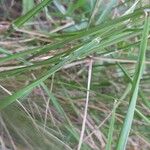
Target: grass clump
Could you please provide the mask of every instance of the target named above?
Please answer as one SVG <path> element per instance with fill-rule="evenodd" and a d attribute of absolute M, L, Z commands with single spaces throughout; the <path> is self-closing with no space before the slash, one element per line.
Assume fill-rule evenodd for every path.
<path fill-rule="evenodd" d="M 69 0 L 59 1 L 59 0 L 25 1 L 9 0 L 11 1 L 0 1 L 4 8 L 0 7 L 0 11 L 3 15 L 0 18 L 0 37 L 1 39 L 0 46 L 0 122 L 1 126 L 0 131 L 0 148 L 5 149 L 12 149 L 16 150 L 21 149 L 53 149 L 57 150 L 64 149 L 71 150 L 75 149 L 82 150 L 99 150 L 104 149 L 108 150 L 115 149 L 119 150 L 128 149 L 149 149 L 149 140 L 150 136 L 149 131 L 149 91 L 149 42 L 150 20 L 149 9 L 150 5 L 144 0 L 142 4 L 139 0 L 133 1 L 125 1 L 112 0 L 107 2 L 100 0 L 79 0 L 75 3 Z"/>

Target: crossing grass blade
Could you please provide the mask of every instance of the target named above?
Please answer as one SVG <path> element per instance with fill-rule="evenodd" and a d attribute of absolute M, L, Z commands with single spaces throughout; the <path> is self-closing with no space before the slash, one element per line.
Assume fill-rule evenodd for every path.
<path fill-rule="evenodd" d="M 41 62 L 38 62 L 32 65 L 30 65 L 23 67 L 10 70 L 6 71 L 4 71 L 0 72 L 0 76 L 2 77 L 7 76 L 12 76 L 13 74 L 20 73 L 24 72 L 28 70 L 28 71 L 32 69 L 36 69 L 34 68 L 42 66 L 41 67 L 44 65 L 50 65 L 51 63 L 55 63 L 55 64 L 59 62 L 60 61 L 62 60 L 59 58 L 63 58 L 64 56 L 71 55 L 75 50 L 75 48 L 72 49 L 68 52 L 61 53 L 53 57 Z M 119 34 L 116 36 L 112 36 L 108 37 L 111 39 L 107 39 L 102 41 L 97 45 L 99 46 L 93 47 L 92 52 L 99 51 L 107 47 L 119 42 L 128 38 L 133 37 L 136 35 L 141 34 L 139 33 L 134 33 L 136 34 L 128 32 L 127 33 L 123 33 Z M 2 58 L 0 61 L 0 62 L 2 61 L 3 62 L 9 59 L 18 57 L 19 55 L 20 57 L 20 53 L 16 54 Z M 48 45 L 42 48 L 43 51 L 50 50 L 50 48 L 53 48 L 57 46 L 57 44 Z M 77 57 L 77 59 L 81 59 L 81 55 L 79 55 L 80 57 Z M 87 57 L 87 55 L 89 53 L 85 53 Z M 109 53 L 108 51 L 107 53 Z M 22 53 L 21 54 L 22 56 Z"/>
<path fill-rule="evenodd" d="M 64 39 L 66 40 L 62 40 L 59 42 L 54 42 L 54 44 L 49 44 L 42 47 L 39 47 L 31 49 L 29 46 L 29 49 L 12 55 L 1 58 L 0 59 L 0 63 L 2 63 L 13 59 L 17 59 L 18 57 L 22 57 L 29 54 L 36 54 L 36 56 L 44 53 L 44 54 L 49 51 L 53 49 L 55 49 L 61 47 L 67 43 L 72 41 L 75 40 L 83 38 L 87 36 L 93 36 L 91 35 L 98 36 L 96 35 L 100 36 L 101 34 L 105 36 L 105 33 L 107 36 L 107 32 L 112 33 L 112 31 L 111 30 L 120 24 L 121 25 L 123 21 L 134 18 L 139 17 L 143 13 L 141 9 L 139 9 L 135 11 L 135 12 L 128 15 L 126 15 L 122 17 L 109 21 L 105 23 L 100 26 L 96 26 L 92 28 L 89 28 L 89 31 L 85 30 L 74 32 L 74 36 Z M 63 36 L 64 35 L 61 35 L 61 39 Z M 139 35 L 140 33 L 142 31 L 139 31 Z"/>
<path fill-rule="evenodd" d="M 103 12 L 102 13 L 99 17 L 96 23 L 97 24 L 99 24 L 103 22 L 104 20 L 105 22 L 105 20 L 108 16 L 108 15 L 111 11 L 114 6 L 117 2 L 116 0 L 111 0 L 107 5 Z"/>
<path fill-rule="evenodd" d="M 32 9 L 29 11 L 24 15 L 18 18 L 14 21 L 12 25 L 13 25 L 14 28 L 19 28 L 20 27 L 25 23 L 31 18 L 41 11 L 44 7 L 48 5 L 52 0 L 43 0 L 42 2 L 37 5 Z"/>
<path fill-rule="evenodd" d="M 138 96 L 138 92 L 140 81 L 141 78 L 143 73 L 144 67 L 145 56 L 147 47 L 148 37 L 149 33 L 150 17 L 149 17 L 146 12 L 145 19 L 145 21 L 144 26 L 142 38 L 140 48 L 140 50 L 138 62 L 135 72 L 133 81 L 132 85 L 131 94 L 130 102 L 126 117 L 125 116 L 125 121 L 124 121 L 122 129 L 120 135 L 117 145 L 117 150 L 124 150 L 126 147 L 127 141 L 131 127 L 132 122 L 136 105 L 137 98 Z"/>
<path fill-rule="evenodd" d="M 73 61 L 74 60 L 82 56 L 87 55 L 88 55 L 90 51 L 91 52 L 93 48 L 97 46 L 99 44 L 100 40 L 99 38 L 96 38 L 89 43 L 83 46 L 82 46 L 75 51 L 73 52 L 69 55 L 56 65 L 49 70 L 46 74 L 47 75 L 42 76 L 41 78 L 36 80 L 32 83 L 24 88 L 20 90 L 11 96 L 9 96 L 0 101 L 0 109 L 1 109 L 7 106 L 13 102 L 17 99 L 21 97 L 27 93 L 40 84 L 44 81 L 54 73 L 64 66 L 66 64 Z"/>
<path fill-rule="evenodd" d="M 135 108 L 135 111 L 139 117 L 143 119 L 146 123 L 150 124 L 150 119 L 142 113 L 139 109 Z M 118 63 L 119 66 L 123 72 L 125 76 L 126 76 L 130 83 L 127 85 L 131 86 L 132 82 L 133 83 L 132 79 L 124 67 Z M 140 89 L 139 91 L 139 95 L 144 102 L 145 102 L 147 107 L 149 107 L 149 103 L 147 99 L 145 99 L 145 96 L 142 90 Z M 127 91 L 130 91 L 131 87 L 129 87 L 129 90 Z M 124 97 L 124 95 L 122 99 L 126 98 Z"/>
<path fill-rule="evenodd" d="M 129 85 L 130 87 L 133 82 L 132 79 L 127 71 L 122 65 L 118 63 L 119 66 L 122 71 L 129 81 L 130 82 Z M 144 115 L 141 111 L 136 108 L 135 107 L 135 111 L 139 117 L 140 117 L 144 120 L 145 120 L 146 123 L 150 124 L 150 119 Z M 147 99 L 146 99 L 144 94 L 142 90 L 140 88 L 139 92 L 139 96 L 140 96 L 142 100 L 145 104 L 146 107 L 150 108 L 150 105 Z M 129 92 L 130 90 L 132 88 L 129 88 Z M 123 99 L 125 98 L 124 96 Z"/>

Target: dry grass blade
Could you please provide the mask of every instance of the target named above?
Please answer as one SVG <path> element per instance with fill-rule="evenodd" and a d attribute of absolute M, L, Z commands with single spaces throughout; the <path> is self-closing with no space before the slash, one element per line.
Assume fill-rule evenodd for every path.
<path fill-rule="evenodd" d="M 93 60 L 91 59 L 89 63 L 88 79 L 87 91 L 86 100 L 84 114 L 83 119 L 81 132 L 78 146 L 77 150 L 80 150 L 82 145 L 84 135 L 86 122 L 87 117 L 88 105 L 89 101 L 90 89 L 91 82 L 92 70 Z"/>

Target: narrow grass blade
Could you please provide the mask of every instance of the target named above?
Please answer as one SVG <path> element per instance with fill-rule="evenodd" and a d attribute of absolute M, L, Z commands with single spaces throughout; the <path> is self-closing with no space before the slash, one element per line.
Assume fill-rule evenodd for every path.
<path fill-rule="evenodd" d="M 135 9 L 136 7 L 139 2 L 139 0 L 135 1 L 135 2 L 132 6 L 132 7 L 127 10 L 123 15 L 126 15 L 132 13 Z"/>
<path fill-rule="evenodd" d="M 96 18 L 96 15 L 98 12 L 100 8 L 102 0 L 96 0 L 95 3 L 95 5 L 92 12 L 91 17 L 90 17 L 88 26 L 89 26 L 93 23 L 91 22 L 94 22 L 95 16 Z"/>
<path fill-rule="evenodd" d="M 43 0 L 42 2 L 37 5 L 32 9 L 26 13 L 26 14 L 16 19 L 13 23 L 13 27 L 18 28 L 20 27 L 25 23 L 31 18 L 41 11 L 44 7 L 48 5 L 52 0 Z"/>
<path fill-rule="evenodd" d="M 0 53 L 8 55 L 11 54 L 9 51 L 4 49 L 0 47 Z"/>
<path fill-rule="evenodd" d="M 83 46 L 82 46 L 75 51 L 73 52 L 69 55 L 63 58 L 63 60 L 59 63 L 50 69 L 46 74 L 47 75 L 42 76 L 41 78 L 34 81 L 34 82 L 20 90 L 11 96 L 9 96 L 5 98 L 2 100 L 0 100 L 0 109 L 1 109 L 7 106 L 13 102 L 17 99 L 21 97 L 27 93 L 40 84 L 44 81 L 54 73 L 60 69 L 66 64 L 73 61 L 78 58 L 87 55 L 99 44 L 100 40 L 99 38 L 96 38 L 89 43 Z"/>
<path fill-rule="evenodd" d="M 60 12 L 64 15 L 66 14 L 66 10 L 64 6 L 63 6 L 59 0 L 53 0 L 54 5 L 55 5 Z"/>
<path fill-rule="evenodd" d="M 50 92 L 47 86 L 42 82 L 41 85 L 44 90 L 48 95 L 52 102 L 57 111 L 62 115 L 65 116 L 64 114 L 64 110 L 63 109 L 59 103 L 57 99 L 54 95 L 54 94 Z"/>
<path fill-rule="evenodd" d="M 34 0 L 29 0 L 31 1 L 25 0 L 22 1 L 22 6 L 23 8 L 22 13 L 23 15 L 27 13 L 29 11 L 34 7 Z"/>
<path fill-rule="evenodd" d="M 103 22 L 107 17 L 107 16 L 111 11 L 113 7 L 116 3 L 116 0 L 111 0 L 110 3 L 108 3 L 106 8 L 105 8 L 103 12 L 98 19 L 96 23 L 97 24 L 99 24 Z"/>
<path fill-rule="evenodd" d="M 124 150 L 126 147 L 126 145 L 129 134 L 131 127 L 132 122 L 134 114 L 138 92 L 140 80 L 142 76 L 144 67 L 145 56 L 147 45 L 149 31 L 150 19 L 148 15 L 146 15 L 145 20 L 143 32 L 140 48 L 139 58 L 137 66 L 135 73 L 135 74 L 132 85 L 131 93 L 131 97 L 129 106 L 122 129 L 120 135 L 119 140 L 117 146 L 117 150 Z"/>
<path fill-rule="evenodd" d="M 6 71 L 4 71 L 0 72 L 0 78 L 5 76 L 9 76 L 17 73 L 21 73 L 27 71 L 27 70 L 30 71 L 32 69 L 36 69 L 34 68 L 42 66 L 41 67 L 43 66 L 41 65 L 49 65 L 53 63 L 57 64 L 59 60 L 60 61 L 63 59 L 59 59 L 64 57 L 62 56 L 67 56 L 72 54 L 70 53 L 73 53 L 75 49 L 74 48 L 72 49 L 68 52 L 59 54 L 55 56 L 44 61 L 39 62 L 32 64 L 34 65 L 30 65 L 23 67 L 14 69 Z M 100 51 L 100 50 L 117 43 L 121 41 L 130 37 L 134 37 L 137 33 L 135 35 L 132 33 L 128 33 L 128 32 L 126 33 L 118 34 L 118 36 L 112 36 L 108 37 L 111 39 L 107 39 L 100 42 L 98 46 L 94 47 L 93 48 L 92 52 Z M 3 62 L 9 59 L 11 59 L 15 57 L 15 58 L 19 56 L 19 58 L 21 54 L 22 56 L 22 54 L 19 53 L 0 59 L 0 62 Z M 50 50 L 51 48 L 55 48 L 52 46 L 57 46 L 52 44 L 53 45 L 48 45 L 42 48 L 43 51 Z M 80 54 L 78 58 L 81 58 L 81 56 Z M 89 53 L 86 53 L 86 57 L 88 54 Z"/>
<path fill-rule="evenodd" d="M 127 78 L 130 82 L 128 85 L 131 86 L 133 82 L 132 79 L 128 73 L 123 66 L 118 63 L 119 66 Z M 150 104 L 148 100 L 146 98 L 142 90 L 140 90 L 139 93 L 139 95 L 143 101 L 145 103 L 146 107 L 150 108 Z M 135 109 L 135 110 L 135 111 L 138 115 L 140 117 L 144 120 L 146 121 L 144 122 L 148 122 L 146 123 L 150 124 L 150 120 L 143 114 L 141 113 L 143 112 L 139 112 L 141 111 L 136 108 Z"/>
<path fill-rule="evenodd" d="M 148 107 L 150 110 L 150 103 L 148 99 L 146 97 L 141 89 L 140 88 L 139 95 L 141 98 L 146 107 Z M 126 69 L 125 71 L 125 69 L 121 64 L 117 63 L 120 68 L 124 74 L 127 78 L 127 81 L 128 79 L 131 85 L 133 82 L 132 78 L 130 76 L 127 71 Z"/>
<path fill-rule="evenodd" d="M 114 104 L 114 107 L 112 111 L 112 115 L 110 124 L 109 129 L 107 142 L 105 150 L 110 150 L 111 149 L 111 145 L 113 137 L 114 126 L 115 122 L 115 118 L 116 106 L 116 101 Z"/>

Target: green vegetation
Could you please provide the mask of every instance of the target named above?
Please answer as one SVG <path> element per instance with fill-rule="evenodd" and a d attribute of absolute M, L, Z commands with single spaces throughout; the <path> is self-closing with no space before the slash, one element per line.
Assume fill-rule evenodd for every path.
<path fill-rule="evenodd" d="M 149 54 L 150 46 L 149 36 L 150 28 L 150 6 L 149 1 L 144 0 L 126 1 L 112 0 L 108 1 L 98 0 L 79 0 L 75 1 L 67 0 L 42 0 L 36 1 L 0 0 L 0 14 L 0 49 L 0 149 L 28 150 L 59 150 L 63 149 L 68 150 L 99 150 L 103 149 L 110 150 L 122 150 L 129 149 L 150 150 L 150 104 L 149 100 L 150 66 Z"/>

